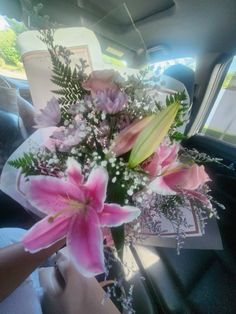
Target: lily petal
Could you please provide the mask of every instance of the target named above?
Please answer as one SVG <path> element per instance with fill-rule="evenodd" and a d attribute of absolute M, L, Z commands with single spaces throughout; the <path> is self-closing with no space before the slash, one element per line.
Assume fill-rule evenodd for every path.
<path fill-rule="evenodd" d="M 47 214 L 54 213 L 58 211 L 66 209 L 70 206 L 70 201 L 73 200 L 84 202 L 84 194 L 79 188 L 69 182 L 67 182 L 61 178 L 58 178 L 46 176 L 36 176 L 31 178 L 28 186 L 28 190 L 26 194 L 28 199 L 31 204 L 39 210 Z"/>
<path fill-rule="evenodd" d="M 83 183 L 84 177 L 81 170 L 81 166 L 76 160 L 72 158 L 68 158 L 67 165 L 67 176 L 70 182 L 75 185 L 78 186 L 78 185 Z"/>
<path fill-rule="evenodd" d="M 98 215 L 99 217 L 101 226 L 106 226 L 113 227 L 121 225 L 121 224 L 130 222 L 135 219 L 139 216 L 141 212 L 140 209 L 132 206 L 126 206 L 122 207 L 117 204 L 104 204 L 104 207 L 102 212 Z"/>
<path fill-rule="evenodd" d="M 91 207 L 95 209 L 98 213 L 102 210 L 104 202 L 106 198 L 106 193 L 108 181 L 108 175 L 106 170 L 102 167 L 95 167 L 91 172 L 85 185 L 84 186 L 89 194 L 90 195 L 86 195 L 89 196 L 91 200 Z"/>
<path fill-rule="evenodd" d="M 173 169 L 169 174 L 163 176 L 163 179 L 168 186 L 172 189 L 175 190 L 179 188 L 181 189 L 190 190 L 195 190 L 201 186 L 205 183 L 210 180 L 209 176 L 205 173 L 204 166 L 199 166 L 196 164 L 191 165 L 193 166 L 188 167 L 176 168 L 177 172 Z"/>
<path fill-rule="evenodd" d="M 199 166 L 196 163 L 189 168 L 188 175 L 188 180 L 186 180 L 187 182 L 183 187 L 184 189 L 189 190 L 194 190 L 201 186 L 205 183 L 211 180 L 205 171 L 205 169 L 203 165 Z"/>
<path fill-rule="evenodd" d="M 176 144 L 170 145 L 162 144 L 157 150 L 157 155 L 158 155 L 160 160 L 159 161 L 162 168 L 163 168 L 174 162 L 176 160 L 179 148 L 180 147 Z"/>
<path fill-rule="evenodd" d="M 165 172 L 160 176 L 151 182 L 149 186 L 151 190 L 159 194 L 166 195 L 170 195 L 175 194 L 183 190 L 187 191 L 192 191 L 197 189 L 211 179 L 209 177 L 204 169 L 204 166 L 199 166 L 194 163 L 191 167 L 187 166 L 176 163 L 176 164 L 173 163 L 172 167 L 167 167 Z"/>
<path fill-rule="evenodd" d="M 76 267 L 80 273 L 86 277 L 92 277 L 105 271 L 104 257 L 103 250 L 103 238 L 98 219 L 96 211 L 90 210 L 92 211 L 88 211 L 86 215 L 77 215 L 72 225 L 68 234 L 67 241 L 68 248 L 70 252 L 73 261 Z"/>
<path fill-rule="evenodd" d="M 159 159 L 160 159 L 157 153 L 155 153 L 145 161 L 143 163 L 141 166 L 142 167 L 144 171 L 148 173 L 150 177 L 155 177 L 158 173 L 159 167 L 160 169 L 160 164 Z"/>
<path fill-rule="evenodd" d="M 165 181 L 163 176 L 160 176 L 155 179 L 149 184 L 149 188 L 154 192 L 158 194 L 165 195 L 173 195 L 177 194 L 176 191 L 172 190 L 169 186 Z"/>
<path fill-rule="evenodd" d="M 70 218 L 66 217 L 59 217 L 51 223 L 48 221 L 49 217 L 48 216 L 43 219 L 34 225 L 24 236 L 22 240 L 24 246 L 26 250 L 30 251 L 32 253 L 37 252 L 44 248 L 51 246 L 52 244 L 65 237 L 70 223 Z"/>

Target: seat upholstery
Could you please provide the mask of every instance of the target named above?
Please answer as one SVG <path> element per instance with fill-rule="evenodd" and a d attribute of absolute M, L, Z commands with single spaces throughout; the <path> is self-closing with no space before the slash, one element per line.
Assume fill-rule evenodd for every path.
<path fill-rule="evenodd" d="M 4 164 L 8 158 L 21 143 L 23 142 L 24 138 L 24 133 L 23 133 L 21 128 L 22 124 L 21 118 L 19 117 L 15 114 L 1 110 L 0 111 L 0 174 Z"/>
<path fill-rule="evenodd" d="M 16 79 L 0 76 L 0 109 L 14 113 L 18 115 L 21 119 L 22 124 L 22 128 L 27 132 L 26 136 L 31 134 L 35 130 L 33 129 L 34 121 L 35 109 L 33 105 L 28 83 L 26 80 Z"/>
<path fill-rule="evenodd" d="M 27 137 L 33 131 L 32 126 L 34 124 L 33 119 L 34 113 L 34 109 L 32 105 L 20 95 L 23 95 L 30 100 L 30 94 L 28 85 L 26 81 L 14 79 L 6 78 L 0 75 L 0 144 L 0 173 L 5 162 L 8 158 L 14 151 Z"/>

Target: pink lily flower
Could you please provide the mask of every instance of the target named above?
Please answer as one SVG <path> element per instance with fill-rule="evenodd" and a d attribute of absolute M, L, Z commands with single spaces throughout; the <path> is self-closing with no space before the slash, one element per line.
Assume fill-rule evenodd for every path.
<path fill-rule="evenodd" d="M 107 171 L 101 167 L 94 168 L 85 183 L 80 166 L 75 160 L 70 158 L 68 161 L 67 174 L 67 178 L 59 178 L 47 176 L 39 176 L 31 177 L 26 195 L 27 198 L 32 205 L 47 215 L 47 216 L 31 228 L 24 237 L 22 241 L 25 249 L 31 252 L 36 252 L 51 245 L 55 242 L 65 237 L 67 238 L 67 244 L 72 260 L 79 271 L 86 277 L 91 277 L 105 271 L 103 248 L 103 242 L 102 227 L 106 226 L 110 227 L 114 227 L 133 220 L 139 216 L 140 212 L 138 208 L 130 206 L 121 206 L 117 204 L 110 204 L 104 203 L 106 196 L 108 177 Z"/>
<path fill-rule="evenodd" d="M 159 194 L 166 195 L 172 195 L 183 192 L 187 192 L 191 193 L 193 197 L 195 197 L 193 192 L 199 188 L 208 181 L 210 181 L 209 177 L 205 171 L 204 166 L 199 166 L 196 164 L 189 166 L 175 162 L 171 166 L 167 167 L 163 173 L 152 181 L 149 186 L 151 190 Z"/>
<path fill-rule="evenodd" d="M 142 169 L 150 175 L 150 177 L 155 177 L 159 174 L 160 174 L 161 170 L 169 165 L 175 161 L 176 161 L 178 153 L 179 148 L 180 147 L 176 144 L 171 145 L 163 144 L 158 147 L 158 148 L 154 154 L 149 158 L 141 164 Z"/>

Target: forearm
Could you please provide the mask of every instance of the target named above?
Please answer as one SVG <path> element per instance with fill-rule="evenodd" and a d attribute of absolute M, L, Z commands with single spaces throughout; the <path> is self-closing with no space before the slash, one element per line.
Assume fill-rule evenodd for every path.
<path fill-rule="evenodd" d="M 19 286 L 28 276 L 50 256 L 64 245 L 65 240 L 60 240 L 52 246 L 39 252 L 32 254 L 25 251 L 23 245 L 20 243 L 14 244 L 1 249 L 0 250 L 0 302 L 5 298 Z"/>

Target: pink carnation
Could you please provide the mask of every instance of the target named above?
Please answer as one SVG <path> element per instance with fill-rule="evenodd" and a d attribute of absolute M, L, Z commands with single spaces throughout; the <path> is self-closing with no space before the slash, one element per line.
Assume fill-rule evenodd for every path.
<path fill-rule="evenodd" d="M 36 124 L 35 127 L 36 128 L 42 128 L 47 127 L 56 126 L 60 123 L 61 117 L 60 107 L 58 102 L 56 98 L 54 96 L 47 104 L 44 108 L 39 111 L 41 111 L 40 113 L 36 115 L 34 119 Z"/>
<path fill-rule="evenodd" d="M 120 112 L 126 103 L 128 99 L 127 95 L 119 90 L 105 89 L 107 90 L 97 91 L 96 94 L 96 104 L 99 109 L 105 112 L 110 114 L 114 114 Z"/>

